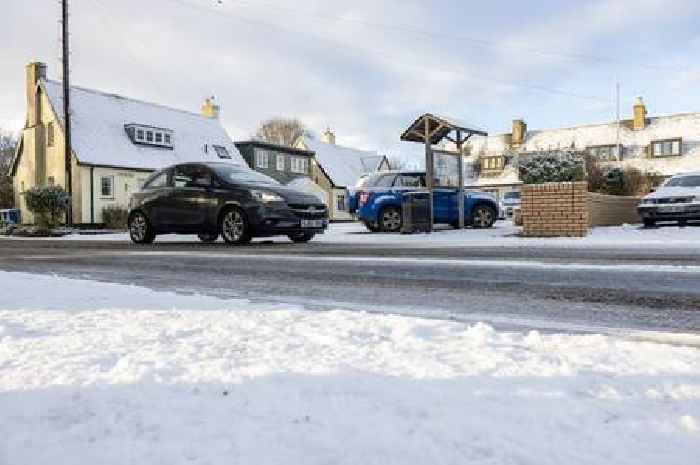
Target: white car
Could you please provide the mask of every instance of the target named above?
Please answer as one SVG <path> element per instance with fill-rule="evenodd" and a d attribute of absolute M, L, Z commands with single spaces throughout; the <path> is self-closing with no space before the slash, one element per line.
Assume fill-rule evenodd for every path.
<path fill-rule="evenodd" d="M 700 171 L 673 176 L 655 191 L 645 196 L 637 206 L 638 212 L 645 226 L 650 227 L 661 221 L 673 221 L 683 225 L 690 221 L 700 221 Z"/>

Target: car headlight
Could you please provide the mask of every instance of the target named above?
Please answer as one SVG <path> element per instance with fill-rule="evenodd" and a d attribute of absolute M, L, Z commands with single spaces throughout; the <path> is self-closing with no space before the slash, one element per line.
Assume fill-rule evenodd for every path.
<path fill-rule="evenodd" d="M 276 202 L 281 202 L 285 199 L 279 195 L 272 192 L 260 190 L 251 190 L 251 194 L 255 199 L 265 203 Z"/>

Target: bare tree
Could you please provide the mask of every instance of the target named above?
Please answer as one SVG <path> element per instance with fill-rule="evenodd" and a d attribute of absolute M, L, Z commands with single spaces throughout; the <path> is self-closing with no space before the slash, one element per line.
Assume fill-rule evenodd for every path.
<path fill-rule="evenodd" d="M 278 117 L 264 121 L 261 125 L 256 134 L 256 138 L 263 141 L 288 146 L 292 146 L 300 136 L 311 136 L 310 132 L 306 129 L 304 125 L 299 119 L 293 118 L 291 119 Z"/>
<path fill-rule="evenodd" d="M 17 138 L 13 135 L 0 130 L 0 208 L 10 208 L 14 206 L 14 196 L 12 179 L 9 175 L 10 165 L 13 159 L 17 143 Z"/>

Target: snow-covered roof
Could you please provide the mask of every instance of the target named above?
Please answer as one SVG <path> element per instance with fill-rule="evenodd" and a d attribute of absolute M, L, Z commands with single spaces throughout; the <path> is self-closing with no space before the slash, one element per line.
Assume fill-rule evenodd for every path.
<path fill-rule="evenodd" d="M 384 158 L 375 151 L 366 151 L 323 142 L 304 136 L 303 143 L 307 149 L 315 152 L 317 161 L 323 170 L 331 179 L 334 185 L 338 187 L 346 187 L 353 186 L 362 175 L 373 172 L 378 170 Z"/>
<path fill-rule="evenodd" d="M 209 161 L 228 161 L 242 166 L 246 164 L 218 119 L 208 118 L 199 114 L 79 87 L 71 87 L 71 122 L 73 150 L 79 162 L 85 164 L 154 170 L 182 162 Z M 135 124 L 173 130 L 173 149 L 133 144 L 124 127 L 128 124 Z M 63 103 L 62 87 L 60 82 L 44 79 L 39 82 L 50 102 L 57 117 L 63 125 L 62 113 Z M 232 158 L 228 160 L 221 160 L 212 145 L 224 146 Z"/>

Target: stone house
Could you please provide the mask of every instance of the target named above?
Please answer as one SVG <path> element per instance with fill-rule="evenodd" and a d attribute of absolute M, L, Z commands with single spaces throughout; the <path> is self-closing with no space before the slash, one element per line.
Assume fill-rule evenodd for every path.
<path fill-rule="evenodd" d="M 380 155 L 375 151 L 360 150 L 336 144 L 336 138 L 335 133 L 328 129 L 322 134 L 321 141 L 307 136 L 300 137 L 295 144 L 296 148 L 313 152 L 315 156 L 311 166 L 311 180 L 327 194 L 325 202 L 329 208 L 330 219 L 342 221 L 354 219 L 347 209 L 349 190 L 353 188 L 362 176 L 373 172 L 391 169 L 387 157 Z"/>
<path fill-rule="evenodd" d="M 599 159 L 603 167 L 635 167 L 644 172 L 652 172 L 667 176 L 685 172 L 700 170 L 700 113 L 689 113 L 649 117 L 646 106 L 640 97 L 634 102 L 632 118 L 613 122 L 556 129 L 529 130 L 524 120 L 513 120 L 511 133 L 484 137 L 475 137 L 469 145 L 465 162 L 473 167 L 470 171 L 476 174 L 467 182 L 471 187 L 489 191 L 499 196 L 508 191 L 518 190 L 521 184 L 518 174 L 518 160 L 523 157 L 545 152 L 567 150 L 586 152 Z"/>
<path fill-rule="evenodd" d="M 71 159 L 72 185 L 72 212 L 74 224 L 94 224 L 102 222 L 102 208 L 109 206 L 127 207 L 130 194 L 138 189 L 153 171 L 181 162 L 198 161 L 223 161 L 245 166 L 244 162 L 219 120 L 219 107 L 210 99 L 206 99 L 199 114 L 80 87 L 71 87 L 72 152 Z M 26 88 L 27 110 L 26 121 L 11 168 L 17 205 L 20 209 L 23 222 L 31 223 L 33 219 L 25 204 L 22 193 L 34 185 L 65 185 L 64 127 L 62 82 L 47 79 L 45 63 L 30 63 L 26 68 Z"/>

